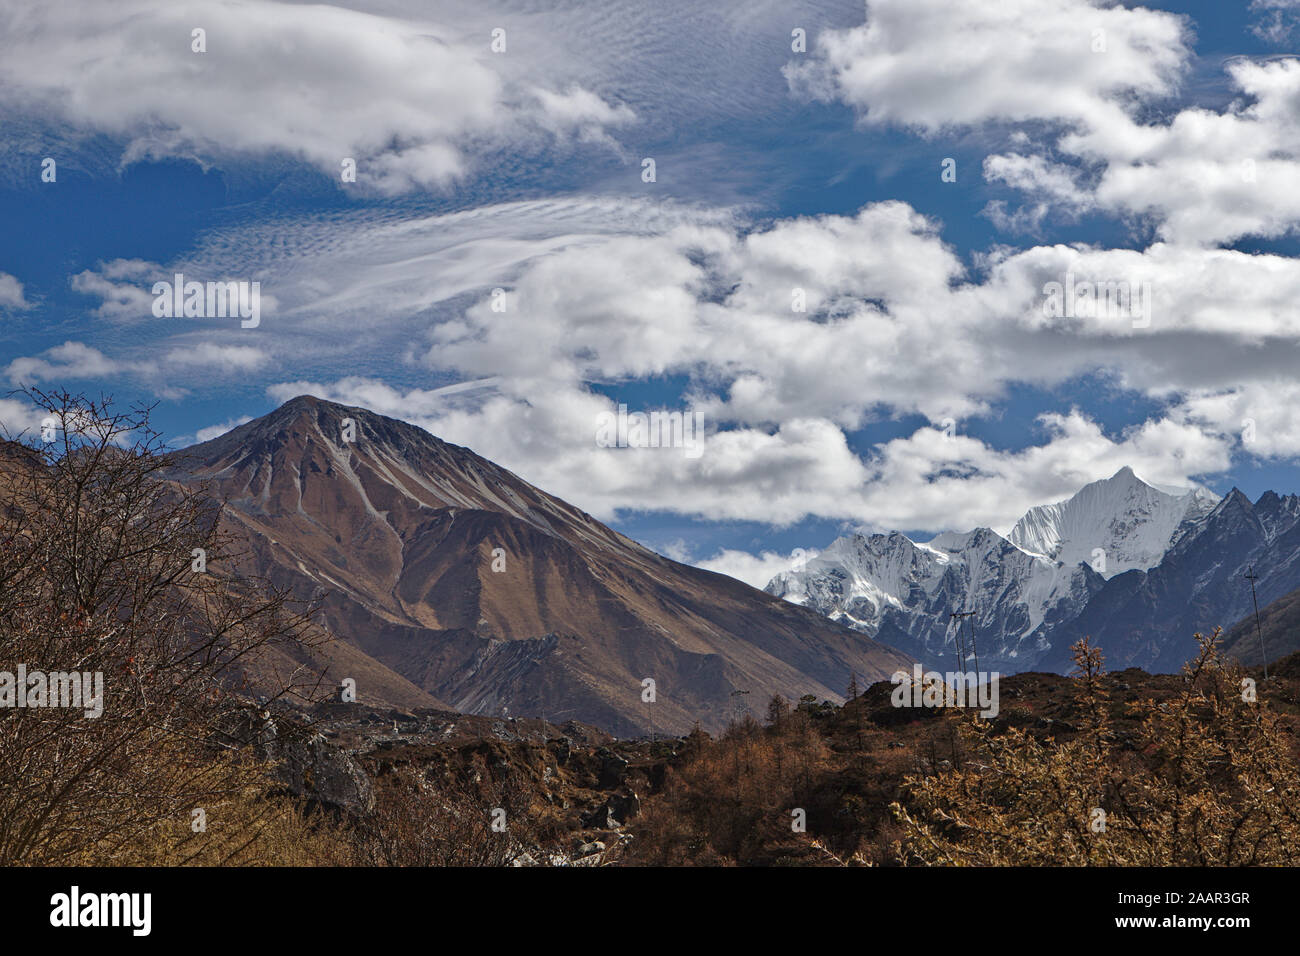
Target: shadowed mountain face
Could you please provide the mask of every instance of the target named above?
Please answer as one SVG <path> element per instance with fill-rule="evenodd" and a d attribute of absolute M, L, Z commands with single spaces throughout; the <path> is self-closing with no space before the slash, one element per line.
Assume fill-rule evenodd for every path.
<path fill-rule="evenodd" d="M 1246 666 L 1260 667 L 1267 658 L 1271 669 L 1281 657 L 1296 657 L 1295 664 L 1300 665 L 1300 619 L 1300 590 L 1295 590 L 1266 605 L 1260 600 L 1259 618 L 1257 623 L 1253 605 L 1247 614 L 1223 635 L 1223 644 L 1226 653 L 1238 659 Z"/>
<path fill-rule="evenodd" d="M 747 690 L 749 707 L 760 711 L 771 694 L 839 699 L 855 671 L 860 684 L 886 678 L 912 659 L 814 613 L 725 577 L 665 559 L 463 447 L 447 444 L 414 426 L 360 409 L 300 396 L 274 412 L 181 454 L 185 475 L 206 481 L 227 503 L 227 522 L 248 540 L 251 569 L 322 604 L 324 622 L 335 635 L 442 702 L 464 712 L 584 720 L 620 734 L 720 726 L 731 712 L 733 691 Z M 655 704 L 642 700 L 645 678 L 655 680 Z M 367 699 L 365 675 L 358 677 L 358 697 Z"/>
<path fill-rule="evenodd" d="M 1049 668 L 1066 668 L 1070 643 L 1087 633 L 1106 651 L 1108 665 L 1141 667 L 1155 671 L 1176 671 L 1195 651 L 1194 633 L 1211 631 L 1216 627 L 1230 628 L 1248 617 L 1253 637 L 1253 614 L 1250 584 L 1245 575 L 1254 568 L 1260 608 L 1300 587 L 1300 498 L 1267 492 L 1254 503 L 1234 488 L 1149 571 L 1130 570 L 1109 580 L 1074 619 L 1053 633 L 1053 654 L 1044 662 Z M 1260 662 L 1255 647 L 1243 639 L 1240 627 L 1227 641 L 1228 649 L 1250 663 Z M 1288 647 L 1269 648 L 1270 657 L 1287 652 Z"/>

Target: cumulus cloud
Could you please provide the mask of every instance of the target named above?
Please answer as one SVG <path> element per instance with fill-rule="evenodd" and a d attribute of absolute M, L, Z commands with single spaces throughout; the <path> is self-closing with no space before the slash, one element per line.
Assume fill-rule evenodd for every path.
<path fill-rule="evenodd" d="M 1252 32 L 1257 36 L 1269 42 L 1277 44 L 1285 43 L 1294 37 L 1297 24 L 1300 20 L 1300 4 L 1293 0 L 1251 0 L 1250 9 L 1254 17 L 1251 27 Z"/>
<path fill-rule="evenodd" d="M 154 378 L 186 389 L 200 367 L 271 385 L 279 401 L 307 391 L 415 421 L 606 517 L 628 507 L 788 524 L 808 515 L 921 530 L 992 522 L 1059 497 L 1128 463 L 1166 484 L 1185 484 L 1228 467 L 1239 431 L 1184 403 L 1285 377 L 1300 331 L 1300 267 L 1289 257 L 1160 242 L 1138 250 L 1062 244 L 995 250 L 968 267 L 943 240 L 939 225 L 899 202 L 872 203 L 852 215 L 797 217 L 753 226 L 723 211 L 584 202 L 511 205 L 461 214 L 321 228 L 290 220 L 253 234 L 243 246 L 222 235 L 192 260 L 217 273 L 241 254 L 261 257 L 269 281 L 286 296 L 277 321 L 249 341 L 175 335 L 131 362 L 155 362 Z M 969 459 L 915 455 L 929 431 L 866 453 L 851 446 L 850 435 L 866 423 L 918 414 L 933 422 L 992 414 L 1014 384 L 1051 390 L 1097 375 L 1102 383 L 1159 399 L 1170 411 L 1132 434 L 1109 436 L 1086 414 L 1045 422 L 1041 461 L 978 447 Z M 704 415 L 707 452 L 697 459 L 652 449 L 603 449 L 594 442 L 597 422 L 615 403 L 595 389 L 663 377 L 686 382 L 674 406 Z M 1011 177 L 1036 177 L 1064 192 L 1051 167 L 1031 162 L 1002 166 Z M 394 368 L 444 384 L 414 389 L 392 385 Z M 1051 285 L 1074 294 L 1089 286 L 1097 294 L 1047 308 Z M 292 355 L 301 380 L 266 377 L 283 355 Z M 49 372 L 50 355 L 12 364 L 9 374 Z M 344 359 L 357 373 L 346 379 L 332 372 Z M 936 492 L 903 493 L 909 481 Z M 1108 289 L 1127 293 L 1109 306 Z M 915 503 L 901 509 L 891 494 Z"/>
<path fill-rule="evenodd" d="M 1200 389 L 1191 392 L 1171 410 L 1171 418 L 1212 434 L 1225 441 L 1238 442 L 1242 451 L 1260 459 L 1293 460 L 1300 456 L 1300 426 L 1291 410 L 1300 399 L 1300 384 L 1289 378 L 1278 377 L 1271 380 L 1263 379 L 1224 389 Z"/>
<path fill-rule="evenodd" d="M 97 269 L 82 271 L 72 276 L 70 284 L 74 291 L 100 300 L 93 313 L 99 317 L 122 321 L 140 320 L 151 317 L 154 298 L 150 290 L 155 281 L 171 281 L 172 276 L 159 264 L 139 259 L 116 259 L 100 265 Z"/>
<path fill-rule="evenodd" d="M 266 366 L 272 359 L 260 349 L 248 346 L 233 346 L 201 341 L 170 349 L 159 358 L 136 358 L 113 356 L 83 342 L 70 340 L 34 355 L 15 358 L 4 367 L 3 375 L 17 387 L 49 383 L 61 384 L 69 382 L 133 380 L 161 397 L 173 399 L 183 397 L 195 385 L 217 379 L 248 374 Z"/>
<path fill-rule="evenodd" d="M 999 181 L 1026 192 L 1040 194 L 1073 208 L 1088 206 L 1091 197 L 1078 183 L 1079 174 L 1075 168 L 1065 164 L 1051 162 L 1041 155 L 1026 155 L 1013 153 L 986 157 L 983 167 L 986 181 Z"/>
<path fill-rule="evenodd" d="M 1091 191 L 1080 184 L 1080 170 L 1065 163 L 1056 163 L 1039 154 L 1010 153 L 987 156 L 983 164 L 984 178 L 991 183 L 1002 183 L 1025 194 L 1032 202 L 1010 212 L 1003 200 L 991 200 L 984 212 L 1000 230 L 1037 233 L 1053 209 L 1072 219 L 1096 205 Z"/>
<path fill-rule="evenodd" d="M 624 236 L 562 249 L 531 262 L 508 289 L 503 312 L 488 295 L 434 330 L 425 362 L 471 375 L 499 374 L 521 380 L 596 381 L 700 371 L 701 387 L 693 398 L 708 415 L 721 420 L 768 424 L 804 417 L 825 417 L 850 426 L 860 424 L 867 410 L 878 405 L 933 415 L 970 412 L 983 407 L 965 391 L 926 374 L 955 359 L 978 317 L 951 309 L 950 284 L 962 275 L 961 263 L 936 235 L 935 226 L 903 203 L 882 203 L 863 208 L 856 216 L 829 216 L 781 221 L 768 228 L 738 232 L 732 227 L 686 225 L 655 236 Z M 725 393 L 702 386 L 719 380 L 726 384 Z"/>
<path fill-rule="evenodd" d="M 170 349 L 163 358 L 163 364 L 177 368 L 196 370 L 209 373 L 245 373 L 258 370 L 270 363 L 271 358 L 264 350 L 251 346 L 241 346 L 223 345 L 204 340 L 190 346 Z"/>
<path fill-rule="evenodd" d="M 15 358 L 6 366 L 5 373 L 13 384 L 20 386 L 70 379 L 77 380 L 112 378 L 124 374 L 145 372 L 153 368 L 148 363 L 134 363 L 109 357 L 98 349 L 81 342 L 69 341 L 46 350 L 38 356 Z"/>
<path fill-rule="evenodd" d="M 486 289 L 434 327 L 423 363 L 464 381 L 453 387 L 399 390 L 376 376 L 284 382 L 271 392 L 279 400 L 307 391 L 418 422 L 448 440 L 468 445 L 605 518 L 622 508 L 655 509 L 785 524 L 809 515 L 894 527 L 930 530 L 1013 521 L 1029 506 L 1058 499 L 1128 463 L 1162 485 L 1186 485 L 1229 468 L 1245 412 L 1235 408 L 1213 418 L 1209 401 L 1252 381 L 1284 378 L 1299 334 L 1297 262 L 1282 256 L 1156 243 L 1144 251 L 1058 245 L 998 251 L 969 276 L 931 223 L 901 203 L 880 203 L 851 216 L 805 217 L 754 228 L 712 222 L 670 225 L 651 235 L 586 236 L 523 260 L 506 289 L 504 313 Z M 1045 441 L 1011 452 L 925 428 L 863 454 L 852 451 L 845 436 L 868 419 L 921 413 L 933 421 L 984 414 L 1014 382 L 1052 389 L 1097 372 L 1117 386 L 1167 401 L 1168 413 L 1111 435 L 1082 410 L 1040 421 Z M 681 402 L 708 422 L 706 453 L 696 461 L 661 449 L 599 449 L 593 440 L 597 418 L 614 406 L 590 384 L 641 380 L 664 374 L 690 379 Z M 1067 288 L 1129 286 L 1136 297 L 1130 309 L 1047 309 L 1045 290 L 1053 281 Z M 1260 417 L 1260 455 L 1285 449 L 1283 428 Z M 802 291 L 806 312 L 791 307 L 794 291 Z"/>
<path fill-rule="evenodd" d="M 1012 451 L 996 449 L 976 439 L 938 429 L 925 429 L 881 445 L 873 462 L 873 476 L 864 495 L 865 513 L 872 515 L 871 530 L 903 528 L 933 530 L 969 528 L 975 522 L 1005 533 L 1029 506 L 1067 498 L 1087 482 L 1105 478 L 1127 464 L 1156 485 L 1193 486 L 1192 475 L 1223 471 L 1230 463 L 1231 441 L 1163 416 L 1124 428 L 1119 435 L 1108 434 L 1083 411 L 1076 409 L 1065 414 L 1047 413 L 1038 418 L 1047 440 Z"/>
<path fill-rule="evenodd" d="M 816 550 L 799 549 L 786 556 L 770 550 L 756 554 L 734 549 L 722 549 L 712 557 L 695 563 L 697 567 L 724 574 L 761 589 L 779 573 L 792 570 L 801 561 L 805 562 L 818 555 Z"/>
<path fill-rule="evenodd" d="M 1245 236 L 1275 237 L 1293 230 L 1300 217 L 1300 124 L 1296 108 L 1300 101 L 1300 61 L 1285 59 L 1261 62 L 1239 60 L 1228 65 L 1228 77 L 1245 96 L 1219 112 L 1194 107 L 1181 110 L 1166 124 L 1120 124 L 1103 131 L 1064 140 L 1062 147 L 1103 161 L 1106 168 L 1096 187 L 1096 201 L 1105 208 L 1153 220 L 1158 236 L 1172 242 L 1204 244 L 1227 243 Z"/>
<path fill-rule="evenodd" d="M 867 123 L 895 123 L 933 131 L 951 126 L 1040 120 L 1092 127 L 1115 121 L 1130 104 L 1173 95 L 1189 52 L 1184 21 L 1176 15 L 1082 0 L 1014 0 L 978 4 L 949 0 L 867 0 L 866 24 L 818 35 L 812 61 L 788 65 L 785 73 L 793 89 L 854 106 Z"/>
<path fill-rule="evenodd" d="M 13 276 L 7 273 L 0 272 L 0 309 L 25 310 L 31 308 L 31 304 L 25 298 L 23 284 Z"/>
<path fill-rule="evenodd" d="M 1216 245 L 1250 236 L 1275 237 L 1292 232 L 1300 220 L 1300 62 L 1289 56 L 1257 61 L 1238 57 L 1225 64 L 1228 80 L 1241 96 L 1218 109 L 1189 105 L 1163 116 L 1149 108 L 1176 95 L 1190 62 L 1186 22 L 1171 13 L 1079 0 L 1019 0 L 997 4 L 969 4 L 951 0 L 868 0 L 866 24 L 823 34 L 810 61 L 793 63 L 785 69 L 792 89 L 852 106 L 865 124 L 899 124 L 932 133 L 944 128 L 982 126 L 1044 124 L 1054 130 L 1056 150 L 1073 164 L 1048 161 L 1043 155 L 995 154 L 985 160 L 985 178 L 1025 192 L 1027 203 L 1018 209 L 996 199 L 984 211 L 999 229 L 1036 233 L 1053 208 L 1072 213 L 1096 209 L 1148 224 L 1158 238 L 1172 243 Z M 1293 25 L 1297 7 L 1289 0 L 1256 0 L 1252 9 L 1266 16 L 1270 35 Z"/>
<path fill-rule="evenodd" d="M 1233 454 L 1300 456 L 1300 438 L 1285 420 L 1291 359 L 1300 334 L 1300 271 L 1290 257 L 1220 248 L 1237 237 L 1284 235 L 1299 216 L 1300 65 L 1288 59 L 1227 65 L 1238 98 L 1215 110 L 1171 103 L 1189 64 L 1188 23 L 1165 12 L 1078 0 L 1018 0 L 984 5 L 945 0 L 869 0 L 865 25 L 825 30 L 784 75 L 794 90 L 850 105 L 865 125 L 894 124 L 930 133 L 977 125 L 995 143 L 983 165 L 984 180 L 1022 194 L 1026 205 L 989 204 L 985 212 L 1001 228 L 1040 231 L 1053 214 L 1107 213 L 1150 224 L 1155 238 L 1132 250 L 1047 243 L 962 257 L 943 240 L 942 225 L 901 202 L 876 202 L 850 213 L 748 222 L 735 211 L 593 197 L 517 202 L 434 215 L 391 210 L 213 228 L 181 263 L 114 260 L 74 276 L 73 288 L 98 299 L 97 315 L 125 324 L 150 312 L 149 279 L 179 271 L 239 276 L 252 261 L 279 302 L 276 318 L 249 341 L 172 325 L 148 345 L 114 355 L 74 342 L 8 363 L 11 381 L 122 374 L 173 394 L 211 374 L 265 383 L 279 400 L 307 391 L 403 417 L 492 458 L 605 518 L 623 509 L 654 509 L 784 524 L 812 515 L 883 528 L 918 530 L 1005 523 L 1127 463 L 1160 484 L 1186 484 L 1229 468 Z M 44 12 L 10 24 L 15 87 L 70 121 L 130 140 L 129 152 L 288 152 L 333 173 L 342 155 L 358 155 L 373 187 L 388 191 L 448 185 L 502 144 L 597 143 L 619 151 L 616 131 L 636 121 L 655 84 L 689 95 L 683 76 L 620 83 L 607 50 L 587 78 L 579 61 L 493 58 L 479 17 L 454 34 L 393 3 L 374 13 L 269 4 L 176 6 L 121 24 L 119 10 L 157 12 L 153 4 L 132 0 L 69 25 Z M 918 415 L 933 422 L 994 414 L 1012 386 L 1058 389 L 1089 378 L 1160 401 L 1163 411 L 1116 433 L 1082 410 L 1043 417 L 1027 446 L 1010 451 L 929 426 L 863 450 L 853 433 L 870 422 Z M 677 406 L 704 416 L 707 449 L 698 459 L 663 449 L 598 447 L 594 429 L 621 384 L 684 381 Z M 119 78 L 98 63 L 104 35 L 135 46 Z M 637 12 L 622 9 L 590 25 L 603 38 Z M 295 91 L 271 82 L 287 68 L 312 82 Z M 189 29 L 207 27 L 209 53 L 190 53 Z M 221 110 L 186 111 L 200 91 Z M 294 382 L 278 364 L 292 355 Z"/>
<path fill-rule="evenodd" d="M 1081 410 L 1041 416 L 1039 424 L 1045 439 L 1018 450 L 999 449 L 971 437 L 928 426 L 878 446 L 863 457 L 851 451 L 841 430 L 827 421 L 795 420 L 771 431 L 743 427 L 709 431 L 701 457 L 693 459 L 674 448 L 601 448 L 594 440 L 597 417 L 611 406 L 602 396 L 574 392 L 536 396 L 529 404 L 495 393 L 483 401 L 455 409 L 443 390 L 399 390 L 372 380 L 344 379 L 331 382 L 298 381 L 271 386 L 269 393 L 279 402 L 304 392 L 347 404 L 361 405 L 415 423 L 443 439 L 467 446 L 608 521 L 624 509 L 669 511 L 718 519 L 751 520 L 786 526 L 808 516 L 849 521 L 869 530 L 905 529 L 935 531 L 984 524 L 1006 531 L 1028 507 L 1068 497 L 1082 485 L 1129 465 L 1157 485 L 1196 485 L 1190 476 L 1223 471 L 1230 465 L 1234 439 L 1186 420 L 1155 418 L 1110 435 Z"/>
<path fill-rule="evenodd" d="M 235 428 L 252 420 L 250 416 L 244 415 L 229 419 L 222 423 L 198 429 L 193 438 L 193 443 L 200 443 L 209 441 L 222 435 Z M 185 439 L 180 439 L 177 443 L 180 447 L 191 443 Z"/>
<path fill-rule="evenodd" d="M 13 440 L 24 434 L 31 434 L 39 431 L 46 412 L 21 399 L 0 397 L 0 436 Z"/>
<path fill-rule="evenodd" d="M 984 414 L 1012 382 L 1051 387 L 1103 370 L 1125 387 L 1158 395 L 1250 379 L 1283 368 L 1288 354 L 1265 346 L 1300 338 L 1300 267 L 1291 257 L 1157 243 L 1144 250 L 1055 245 L 1000 251 L 985 257 L 980 278 L 970 276 L 929 222 L 902 203 L 879 203 L 850 215 L 796 219 L 749 231 L 717 226 L 675 228 L 661 235 L 613 238 L 554 251 L 528 264 L 506 291 L 504 312 L 488 294 L 434 329 L 426 363 L 475 378 L 498 373 L 517 383 L 609 381 L 668 374 L 692 377 L 690 399 L 716 421 L 766 426 L 799 418 L 823 418 L 850 429 L 881 415 L 921 414 L 933 420 Z M 1058 308 L 1049 308 L 1051 286 L 1060 286 Z"/>

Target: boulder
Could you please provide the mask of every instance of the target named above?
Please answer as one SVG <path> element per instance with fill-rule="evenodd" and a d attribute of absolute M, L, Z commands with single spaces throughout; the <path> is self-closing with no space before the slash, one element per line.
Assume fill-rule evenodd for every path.
<path fill-rule="evenodd" d="M 276 763 L 273 776 L 298 797 L 329 808 L 353 814 L 366 814 L 374 809 L 374 795 L 369 777 L 350 755 L 330 745 L 323 735 L 315 733 L 307 736 L 279 740 L 267 750 Z"/>
<path fill-rule="evenodd" d="M 612 789 L 621 785 L 629 767 L 628 761 L 619 755 L 605 748 L 601 748 L 597 754 L 601 761 L 597 786 L 601 789 Z"/>

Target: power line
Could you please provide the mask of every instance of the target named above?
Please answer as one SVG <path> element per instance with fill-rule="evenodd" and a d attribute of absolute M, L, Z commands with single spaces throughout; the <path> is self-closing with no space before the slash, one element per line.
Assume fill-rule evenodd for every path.
<path fill-rule="evenodd" d="M 1257 634 L 1261 647 L 1261 655 L 1263 659 L 1264 677 L 1268 681 L 1268 663 L 1261 628 L 1255 583 L 1258 577 L 1251 565 L 1244 577 L 1250 581 Z"/>
<path fill-rule="evenodd" d="M 962 631 L 962 621 L 975 615 L 976 611 L 965 611 L 950 613 L 950 619 L 957 619 L 957 629 L 956 640 L 959 668 L 959 672 L 963 674 L 967 673 L 967 662 L 968 650 Z M 970 652 L 974 658 L 977 672 L 979 671 L 978 655 L 975 646 L 975 638 L 973 625 L 971 621 L 969 638 L 970 642 Z"/>

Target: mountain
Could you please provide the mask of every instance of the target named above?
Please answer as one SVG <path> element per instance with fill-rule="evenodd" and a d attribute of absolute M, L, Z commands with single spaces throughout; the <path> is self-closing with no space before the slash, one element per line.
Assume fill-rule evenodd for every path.
<path fill-rule="evenodd" d="M 1014 527 L 1007 537 L 1014 545 L 1032 553 L 1042 554 L 1068 567 L 1087 562 L 1106 579 L 1132 569 L 1148 569 L 1158 564 L 1168 550 L 1216 505 L 1217 497 L 1198 489 L 1179 496 L 1163 492 L 1142 481 L 1127 465 L 1107 480 L 1092 482 L 1066 501 L 1031 508 Z"/>
<path fill-rule="evenodd" d="M 750 708 L 761 708 L 771 694 L 839 699 L 854 672 L 867 684 L 911 665 L 911 658 L 848 628 L 723 576 L 665 559 L 466 448 L 443 442 L 420 428 L 369 411 L 302 396 L 261 418 L 181 453 L 182 480 L 206 483 L 226 504 L 226 523 L 247 542 L 247 568 L 321 604 L 321 621 L 330 632 L 371 661 L 460 712 L 581 720 L 622 735 L 721 727 L 732 710 L 732 691 L 747 691 Z M 655 680 L 657 700 L 653 707 L 642 700 L 644 678 Z M 360 699 L 379 699 L 364 680 L 357 680 Z"/>
<path fill-rule="evenodd" d="M 921 545 L 898 533 L 843 537 L 807 563 L 805 570 L 778 574 L 765 588 L 769 593 L 811 608 L 917 657 L 930 666 L 955 669 L 956 631 L 951 612 L 973 610 L 975 616 L 963 626 L 973 631 L 981 669 L 1006 672 L 1030 669 L 1049 648 L 1043 635 L 1045 627 L 1084 602 L 1103 582 L 1087 565 L 1065 569 L 1046 557 L 1026 552 L 989 528 L 982 528 L 963 534 L 945 534 Z"/>
<path fill-rule="evenodd" d="M 1044 657 L 1044 666 L 1060 669 L 1067 665 L 1069 644 L 1088 633 L 1104 649 L 1111 667 L 1137 666 L 1150 670 L 1176 670 L 1195 650 L 1194 633 L 1221 627 L 1228 629 L 1254 612 L 1247 573 L 1253 568 L 1261 608 L 1300 587 L 1300 497 L 1266 492 L 1254 503 L 1235 488 L 1174 545 L 1157 566 L 1145 571 L 1134 570 L 1112 577 L 1075 617 L 1052 635 L 1053 651 Z M 1249 653 L 1249 645 L 1242 644 L 1242 653 Z"/>
<path fill-rule="evenodd" d="M 1068 500 L 1030 509 L 1005 538 L 989 528 L 942 534 L 922 544 L 899 533 L 839 538 L 801 570 L 781 573 L 766 586 L 768 592 L 841 621 L 934 666 L 955 666 L 956 627 L 950 616 L 955 611 L 974 611 L 968 623 L 983 670 L 1024 671 L 1055 660 L 1055 637 L 1106 587 L 1108 579 L 1159 564 L 1167 551 L 1199 528 L 1216 501 L 1202 490 L 1176 495 L 1153 488 L 1125 467 L 1110 478 L 1087 485 Z"/>

